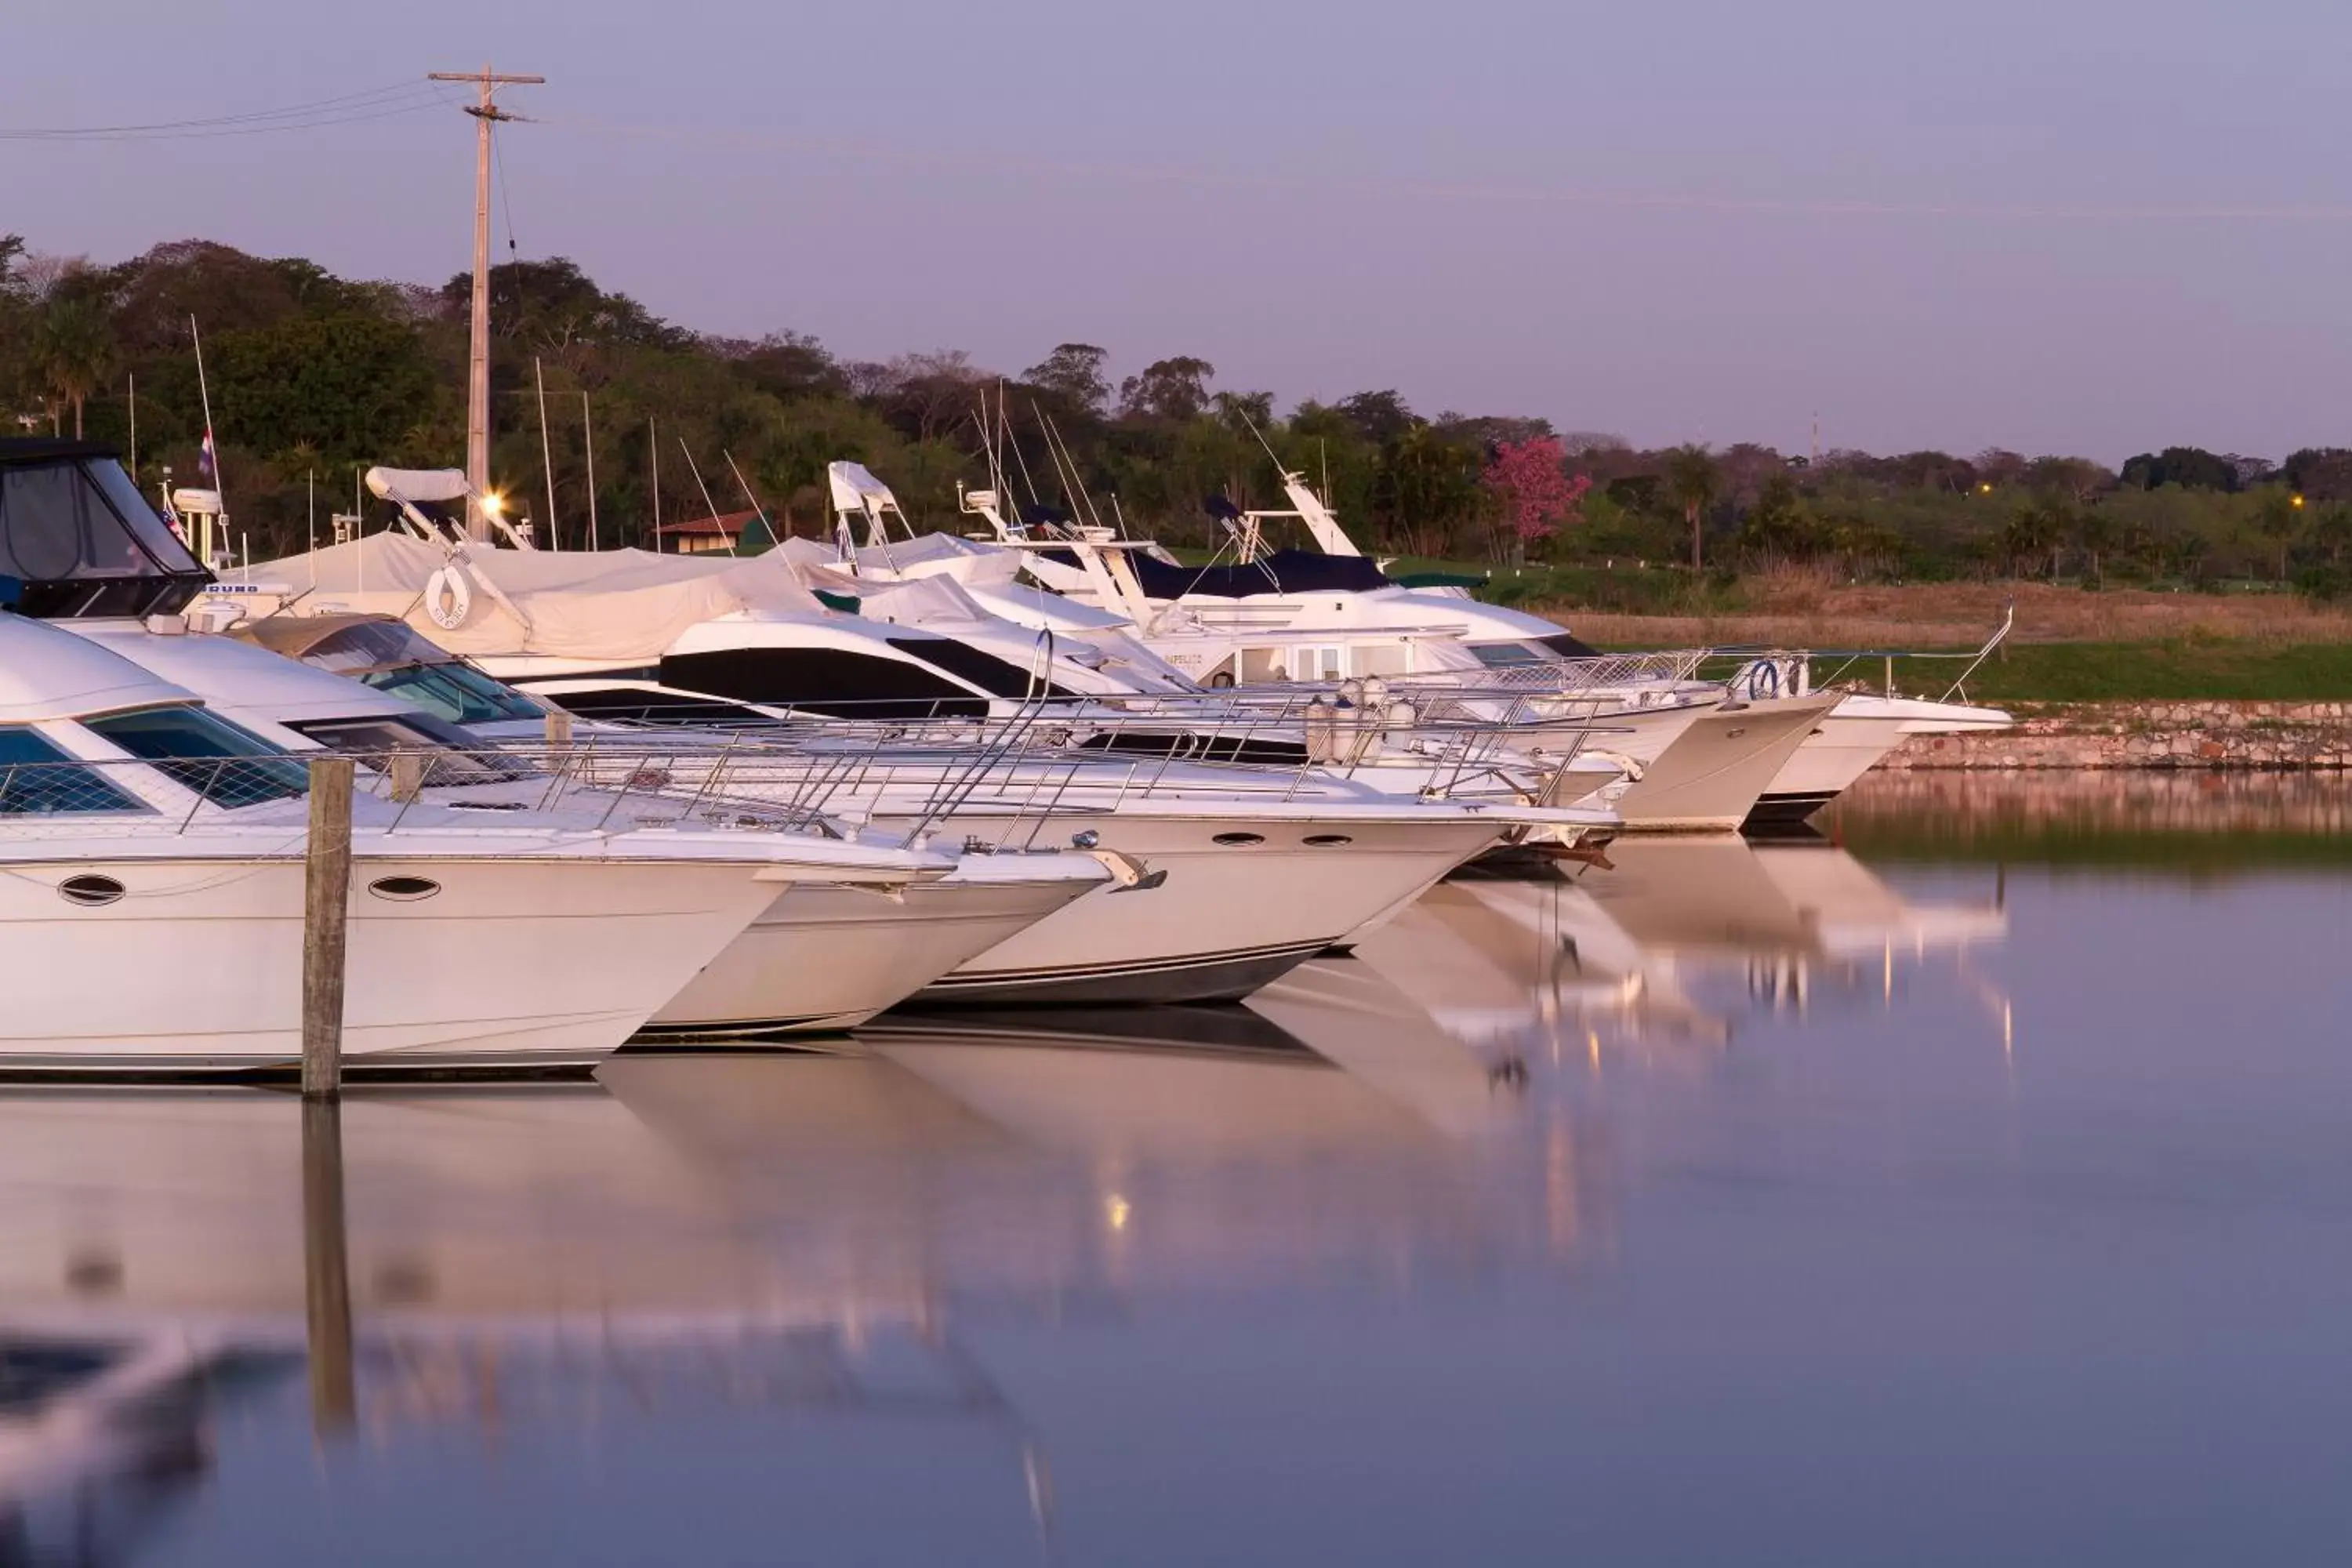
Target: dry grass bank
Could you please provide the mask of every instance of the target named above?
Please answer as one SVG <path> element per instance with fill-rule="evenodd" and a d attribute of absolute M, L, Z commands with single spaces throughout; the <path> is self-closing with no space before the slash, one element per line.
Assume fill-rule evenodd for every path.
<path fill-rule="evenodd" d="M 2016 639 L 2028 642 L 2141 643 L 2191 637 L 2215 637 L 2281 646 L 2352 640 L 2352 608 L 2318 606 L 2291 595 L 2195 595 L 2127 590 L 2091 591 L 2038 584 L 1937 584 L 1890 587 L 1835 585 L 1803 573 L 1761 574 L 1741 584 L 1748 607 L 1739 614 L 1698 616 L 1621 615 L 1581 611 L 1569 605 L 1528 606 L 1570 626 L 1580 637 L 1601 646 L 1636 647 L 1763 643 L 1821 647 L 1960 647 L 1981 643 L 2011 603 L 2017 609 Z"/>

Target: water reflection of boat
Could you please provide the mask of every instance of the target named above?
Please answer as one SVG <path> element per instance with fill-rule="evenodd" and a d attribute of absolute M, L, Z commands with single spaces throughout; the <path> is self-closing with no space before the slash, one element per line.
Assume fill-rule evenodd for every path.
<path fill-rule="evenodd" d="M 982 1488 L 1051 1500 L 1043 1458 L 1020 1413 L 961 1337 L 965 1321 L 1114 1322 L 1169 1300 L 1305 1289 L 1385 1295 L 1528 1254 L 1567 1255 L 1591 1232 L 1593 1152 L 1561 1111 L 1534 1137 L 1472 1145 L 1448 1118 L 1486 1089 L 1478 1058 L 1442 1035 L 1423 1038 L 1438 1068 L 1357 1076 L 1262 1015 L 1234 1009 L 1168 1009 L 1035 1023 L 919 1018 L 840 1056 L 654 1058 L 614 1062 L 604 1088 L 353 1097 L 339 1111 L 254 1092 L 0 1095 L 0 1563 L 14 1527 L 34 1560 L 121 1561 L 124 1542 L 210 1474 L 203 1434 L 238 1400 L 286 1414 L 308 1352 L 312 1419 L 322 1432 L 434 1425 L 577 1433 L 656 1407 L 795 1408 L 845 1422 L 870 1413 L 958 1422 Z M 97 1393 L 114 1364 L 152 1364 L 136 1387 L 184 1388 L 185 1399 L 85 1399 L 110 1415 L 22 1427 L 47 1469 L 10 1492 L 9 1346 L 94 1347 L 65 1370 Z M 230 1382 L 209 1373 L 228 1356 L 276 1369 L 276 1377 Z M 61 1498 L 78 1510 L 68 1536 L 49 1530 Z M 808 1426 L 801 1441 L 825 1447 L 842 1428 Z"/>
<path fill-rule="evenodd" d="M 1472 1039 L 1438 1018 L 1379 967 L 1359 958 L 1321 960 L 1306 965 L 1250 997 L 1246 1008 L 1272 1021 L 1373 1091 L 1452 1137 L 1491 1134 L 1527 1116 L 1527 1071 L 1515 1047 Z"/>
<path fill-rule="evenodd" d="M 1672 955 L 1653 951 L 1633 937 L 1580 885 L 1558 879 L 1463 881 L 1443 885 L 1386 929 L 1357 942 L 1356 953 L 1458 1038 L 1490 1052 L 1528 1051 L 1609 1019 L 1668 1038 L 1718 1045 L 1728 1038 L 1729 1025 L 1687 995 Z"/>
<path fill-rule="evenodd" d="M 1722 1044 L 1730 1038 L 1729 1004 L 1706 984 L 1726 974 L 1744 978 L 1751 1000 L 1802 1006 L 1822 984 L 1857 981 L 1867 972 L 1890 995 L 1896 963 L 2000 941 L 2007 921 L 1999 907 L 1910 900 L 1843 850 L 1825 843 L 1752 843 L 1727 838 L 1624 840 L 1610 848 L 1612 866 L 1569 880 L 1461 880 L 1441 886 L 1386 929 L 1358 941 L 1356 953 L 1453 1034 L 1493 1050 L 1610 1026 L 1642 1037 Z"/>

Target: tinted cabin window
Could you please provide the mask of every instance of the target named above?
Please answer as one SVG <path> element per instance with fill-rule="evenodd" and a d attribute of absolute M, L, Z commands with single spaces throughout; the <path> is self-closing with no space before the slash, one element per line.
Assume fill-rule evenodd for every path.
<path fill-rule="evenodd" d="M 1599 650 L 1566 632 L 1539 638 L 1540 644 L 1563 658 L 1585 658 L 1601 657 Z"/>
<path fill-rule="evenodd" d="M 458 663 L 442 663 L 370 671 L 359 679 L 368 687 L 396 696 L 428 710 L 455 723 L 467 724 L 542 718 L 544 710 L 538 703 L 471 667 Z"/>
<path fill-rule="evenodd" d="M 762 647 L 668 656 L 661 663 L 661 684 L 719 697 L 835 716 L 886 718 L 985 717 L 989 703 L 926 667 L 843 649 Z"/>
<path fill-rule="evenodd" d="M 262 738 L 201 709 L 181 707 L 142 710 L 84 721 L 86 727 L 123 750 L 152 763 L 173 781 L 203 795 L 212 805 L 232 808 L 304 795 L 308 788 L 308 771 Z"/>
<path fill-rule="evenodd" d="M 1161 732 L 1121 731 L 1092 735 L 1076 742 L 1078 748 L 1128 754 L 1175 757 L 1189 760 L 1280 765 L 1297 764 L 1307 760 L 1307 749 L 1299 743 L 1241 736 L 1222 736 L 1208 732 Z"/>
<path fill-rule="evenodd" d="M 100 770 L 79 765 L 47 738 L 23 727 L 0 727 L 0 815 L 45 815 L 146 811 L 146 805 L 106 780 Z"/>

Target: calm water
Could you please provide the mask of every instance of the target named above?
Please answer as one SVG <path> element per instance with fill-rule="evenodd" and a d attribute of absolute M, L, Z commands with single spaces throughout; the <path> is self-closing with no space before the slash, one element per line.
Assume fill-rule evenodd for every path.
<path fill-rule="evenodd" d="M 2352 1553 L 2352 882 L 2337 785 L 1985 786 L 1894 782 L 1843 814 L 1835 845 L 1628 844 L 1572 886 L 1452 883 L 1349 959 L 1318 963 L 1244 1011 L 921 1022 L 876 1031 L 856 1056 L 625 1060 L 601 1090 L 354 1097 L 335 1124 L 268 1095 L 17 1096 L 0 1112 L 0 1563 L 2321 1563 Z"/>

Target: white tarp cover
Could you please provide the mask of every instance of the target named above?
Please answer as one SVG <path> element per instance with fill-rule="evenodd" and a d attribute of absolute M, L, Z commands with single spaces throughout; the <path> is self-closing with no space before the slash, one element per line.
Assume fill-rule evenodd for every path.
<path fill-rule="evenodd" d="M 455 627 L 436 620 L 425 606 L 426 587 L 451 558 L 442 547 L 400 532 L 389 531 L 251 568 L 252 579 L 289 584 L 299 596 L 294 610 L 338 608 L 396 615 L 445 648 L 467 655 L 535 654 L 543 657 L 634 660 L 657 658 L 689 626 L 742 611 L 785 616 L 827 613 L 777 552 L 749 558 L 657 554 L 637 550 L 558 552 L 469 547 L 461 569 L 473 582 L 466 616 Z M 521 615 L 520 621 L 482 584 L 496 586 Z"/>
<path fill-rule="evenodd" d="M 861 464 L 844 460 L 829 463 L 827 472 L 835 512 L 898 510 L 898 503 L 889 489 Z"/>
<path fill-rule="evenodd" d="M 454 469 L 412 470 L 376 466 L 368 470 L 364 479 L 370 492 L 381 499 L 421 502 L 449 502 L 464 500 L 468 490 L 465 471 Z"/>
<path fill-rule="evenodd" d="M 842 571 L 834 553 L 811 540 L 788 539 L 769 553 L 787 560 L 800 583 L 808 589 L 857 598 L 861 615 L 898 625 L 923 627 L 981 626 L 998 619 L 950 578 L 943 576 L 885 579 L 859 576 Z"/>

